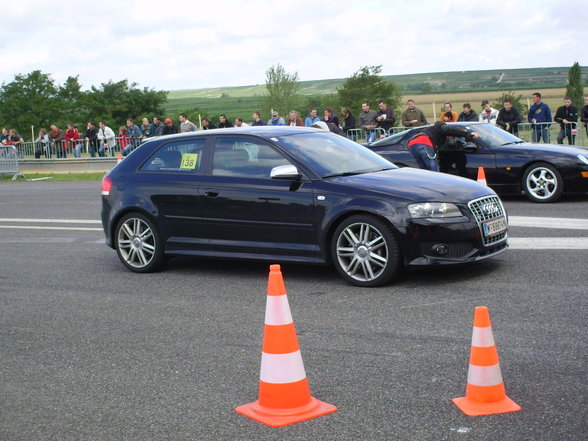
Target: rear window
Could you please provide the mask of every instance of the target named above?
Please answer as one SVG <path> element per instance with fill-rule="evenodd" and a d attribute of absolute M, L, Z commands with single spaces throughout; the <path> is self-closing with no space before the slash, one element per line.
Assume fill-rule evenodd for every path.
<path fill-rule="evenodd" d="M 205 139 L 193 139 L 187 140 L 177 141 L 165 144 L 155 151 L 141 167 L 140 171 L 155 172 L 180 173 L 198 173 L 201 165 L 202 150 L 204 145 Z"/>

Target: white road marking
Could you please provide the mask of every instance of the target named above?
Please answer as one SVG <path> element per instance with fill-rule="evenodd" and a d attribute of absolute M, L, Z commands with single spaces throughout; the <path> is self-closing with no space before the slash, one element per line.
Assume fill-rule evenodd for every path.
<path fill-rule="evenodd" d="M 71 243 L 75 242 L 78 238 L 19 238 L 17 239 L 0 239 L 0 243 L 18 243 L 16 244 L 25 243 Z"/>
<path fill-rule="evenodd" d="M 569 229 L 573 229 L 588 230 L 588 219 L 560 218 L 538 217 L 516 216 L 509 216 L 509 226 L 540 228 Z"/>
<path fill-rule="evenodd" d="M 514 237 L 509 237 L 508 241 L 509 243 L 510 249 L 517 249 L 521 250 L 528 249 L 550 249 L 573 250 L 588 250 L 588 237 L 550 237 L 544 238 L 534 237 L 524 238 Z"/>
<path fill-rule="evenodd" d="M 46 230 L 64 230 L 87 231 L 103 231 L 103 228 L 76 227 L 55 227 L 33 226 L 26 226 L 18 225 L 20 226 L 6 225 L 0 225 L 0 229 L 23 229 Z"/>
<path fill-rule="evenodd" d="M 511 249 L 518 250 L 545 249 L 578 250 L 588 250 L 588 237 L 512 237 L 512 232 L 509 236 L 509 244 Z M 542 228 L 568 230 L 588 230 L 588 219 L 518 216 L 509 216 L 509 226 L 516 227 Z M 43 219 L 21 218 L 0 218 L 0 222 L 45 224 L 49 223 L 58 224 L 101 224 L 101 220 L 79 219 Z M 103 231 L 103 228 L 63 226 L 14 225 L 0 225 L 0 229 L 59 230 L 82 231 Z M 16 239 L 0 240 L 1 243 L 31 242 L 35 240 L 39 242 L 51 242 L 51 239 Z M 61 242 L 65 239 L 55 238 L 55 242 Z M 102 239 L 95 243 L 105 243 Z"/>
<path fill-rule="evenodd" d="M 83 224 L 99 224 L 102 222 L 99 220 L 90 220 L 68 219 L 38 219 L 16 218 L 0 218 L 0 222 L 10 222 L 21 223 L 25 222 L 30 223 L 62 223 Z"/>

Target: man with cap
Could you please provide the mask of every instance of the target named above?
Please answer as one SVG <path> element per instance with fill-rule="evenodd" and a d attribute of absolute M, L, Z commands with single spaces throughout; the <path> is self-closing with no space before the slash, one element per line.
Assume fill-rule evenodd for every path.
<path fill-rule="evenodd" d="M 172 120 L 170 118 L 166 118 L 164 122 L 165 124 L 163 135 L 175 134 L 178 133 L 178 127 L 174 125 Z"/>
<path fill-rule="evenodd" d="M 267 126 L 285 126 L 286 124 L 283 118 L 279 116 L 279 112 L 275 111 L 273 112 L 272 113 L 272 117 L 268 122 Z"/>
<path fill-rule="evenodd" d="M 485 122 L 490 123 L 496 125 L 499 111 L 491 107 L 488 100 L 483 100 L 481 104 L 482 104 L 483 108 L 479 115 L 479 122 Z"/>

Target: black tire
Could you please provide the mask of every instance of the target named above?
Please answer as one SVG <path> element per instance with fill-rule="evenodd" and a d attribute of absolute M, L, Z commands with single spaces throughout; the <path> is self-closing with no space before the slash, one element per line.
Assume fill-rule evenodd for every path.
<path fill-rule="evenodd" d="M 372 287 L 384 285 L 390 281 L 397 272 L 401 261 L 401 255 L 397 241 L 391 228 L 387 223 L 374 216 L 366 214 L 367 215 L 354 215 L 344 220 L 335 230 L 331 243 L 331 255 L 333 263 L 338 272 L 352 285 L 363 287 Z"/>
<path fill-rule="evenodd" d="M 118 256 L 125 267 L 134 272 L 141 273 L 155 272 L 162 267 L 164 263 L 164 249 L 160 234 L 153 221 L 143 214 L 137 213 L 129 213 L 122 218 L 118 223 L 115 232 L 115 245 Z"/>
<path fill-rule="evenodd" d="M 563 192 L 563 180 L 558 170 L 550 164 L 546 163 L 537 163 L 530 166 L 526 169 L 522 179 L 522 187 L 526 195 L 531 201 L 539 203 L 548 203 L 557 201 L 561 196 Z"/>

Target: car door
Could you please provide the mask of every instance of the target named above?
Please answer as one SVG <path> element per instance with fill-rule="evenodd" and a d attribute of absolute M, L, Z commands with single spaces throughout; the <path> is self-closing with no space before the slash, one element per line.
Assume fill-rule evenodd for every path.
<path fill-rule="evenodd" d="M 478 167 L 484 167 L 487 182 L 490 183 L 496 178 L 496 164 L 494 152 L 490 147 L 479 141 L 466 143 L 458 141 L 456 145 L 447 147 L 447 144 L 439 150 L 439 157 L 440 171 L 443 172 L 476 180 L 478 175 Z"/>
<path fill-rule="evenodd" d="M 283 180 L 270 178 L 270 172 L 275 166 L 291 164 L 287 158 L 274 146 L 260 138 L 251 136 L 216 136 L 210 174 L 201 178 L 201 203 L 203 216 L 213 252 L 217 255 L 251 257 L 288 255 L 308 258 L 315 255 L 317 248 L 314 213 L 313 186 L 311 180 Z"/>
<path fill-rule="evenodd" d="M 157 217 L 165 240 L 167 250 L 194 249 L 206 249 L 208 244 L 208 239 L 203 231 L 201 212 L 198 190 L 199 172 L 202 167 L 203 151 L 206 139 L 195 137 L 163 143 L 158 149 L 153 152 L 140 169 L 141 173 L 152 185 L 148 192 L 151 201 L 157 209 Z"/>

